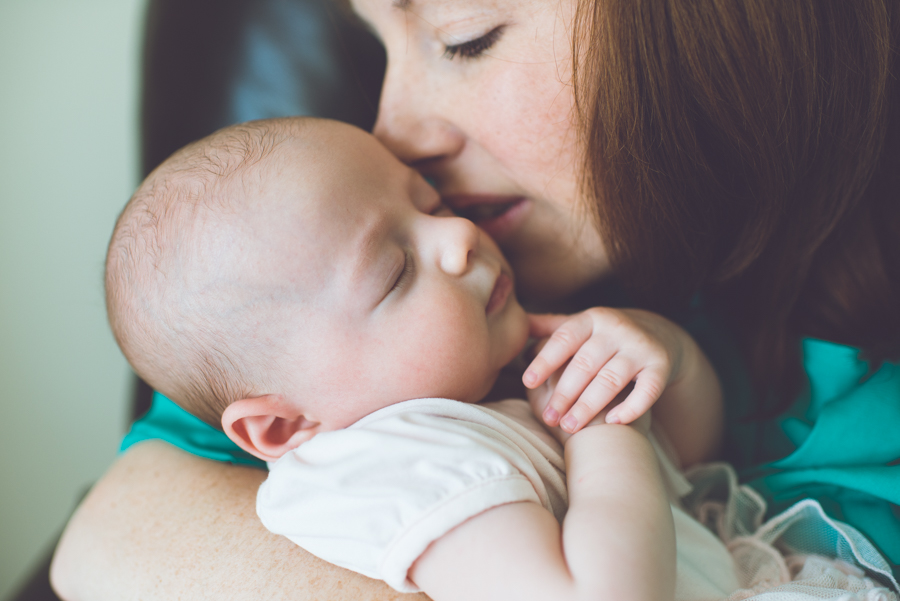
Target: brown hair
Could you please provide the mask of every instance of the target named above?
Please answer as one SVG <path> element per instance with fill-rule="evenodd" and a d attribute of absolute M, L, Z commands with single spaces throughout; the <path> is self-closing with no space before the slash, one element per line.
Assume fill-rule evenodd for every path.
<path fill-rule="evenodd" d="M 900 137 L 897 76 L 900 11 L 890 0 L 695 0 L 598 0 L 581 2 L 575 25 L 575 86 L 584 162 L 584 186 L 616 269 L 638 303 L 666 312 L 700 292 L 737 333 L 759 393 L 774 393 L 783 407 L 800 383 L 799 338 L 812 336 L 862 348 L 876 362 L 895 356 L 900 346 Z"/>

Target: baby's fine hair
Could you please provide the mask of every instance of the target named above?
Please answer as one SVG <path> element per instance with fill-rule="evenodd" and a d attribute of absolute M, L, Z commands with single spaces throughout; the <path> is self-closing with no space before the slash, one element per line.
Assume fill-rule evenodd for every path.
<path fill-rule="evenodd" d="M 214 427 L 219 427 L 223 410 L 235 400 L 266 393 L 266 366 L 274 350 L 253 342 L 257 320 L 243 319 L 240 310 L 228 306 L 228 295 L 195 276 L 204 269 L 196 238 L 205 226 L 214 228 L 217 220 L 234 213 L 259 180 L 259 166 L 280 144 L 300 132 L 300 119 L 281 119 L 247 123 L 225 128 L 176 152 L 145 179 L 119 216 L 108 249 L 105 280 L 107 312 L 112 331 L 123 353 L 141 379 Z"/>

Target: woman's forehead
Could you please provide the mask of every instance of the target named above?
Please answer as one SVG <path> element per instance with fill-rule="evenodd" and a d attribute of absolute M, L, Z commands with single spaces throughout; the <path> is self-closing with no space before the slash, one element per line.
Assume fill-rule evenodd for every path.
<path fill-rule="evenodd" d="M 412 23 L 418 20 L 424 25 L 442 26 L 447 19 L 470 18 L 502 10 L 515 8 L 535 4 L 534 0 L 353 0 L 352 4 L 355 10 L 365 18 L 383 17 L 389 14 L 402 18 L 415 17 L 419 18 L 408 22 Z"/>

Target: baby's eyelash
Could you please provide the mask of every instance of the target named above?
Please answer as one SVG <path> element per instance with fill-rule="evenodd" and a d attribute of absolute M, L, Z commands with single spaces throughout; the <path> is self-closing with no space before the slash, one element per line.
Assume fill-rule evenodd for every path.
<path fill-rule="evenodd" d="M 404 264 L 403 269 L 391 289 L 391 292 L 400 291 L 404 289 L 408 284 L 414 272 L 414 264 L 412 259 L 408 253 L 404 253 Z"/>
<path fill-rule="evenodd" d="M 501 25 L 496 27 L 484 35 L 473 40 L 459 44 L 445 46 L 444 57 L 451 60 L 458 56 L 467 59 L 471 59 L 478 58 L 497 43 L 503 32 L 505 25 Z"/>

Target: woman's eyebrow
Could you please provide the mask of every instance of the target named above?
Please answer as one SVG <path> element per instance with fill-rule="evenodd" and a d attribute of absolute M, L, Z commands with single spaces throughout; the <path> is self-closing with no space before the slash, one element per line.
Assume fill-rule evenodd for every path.
<path fill-rule="evenodd" d="M 395 8 L 404 11 L 408 11 L 413 3 L 413 0 L 393 0 L 392 4 L 393 8 Z"/>

